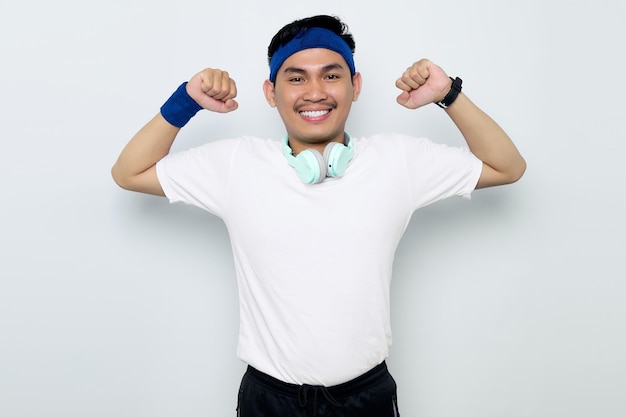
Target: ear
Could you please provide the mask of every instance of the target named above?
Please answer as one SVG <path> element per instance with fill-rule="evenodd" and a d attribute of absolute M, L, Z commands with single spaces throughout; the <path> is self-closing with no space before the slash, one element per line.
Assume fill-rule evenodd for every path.
<path fill-rule="evenodd" d="M 362 86 L 362 78 L 360 73 L 356 72 L 354 76 L 352 81 L 353 87 L 353 101 L 357 101 L 358 98 L 360 94 Z"/>
<path fill-rule="evenodd" d="M 274 84 L 268 80 L 265 80 L 263 87 L 264 93 L 266 100 L 271 107 L 276 107 L 276 104 L 274 99 L 275 93 L 274 88 Z"/>

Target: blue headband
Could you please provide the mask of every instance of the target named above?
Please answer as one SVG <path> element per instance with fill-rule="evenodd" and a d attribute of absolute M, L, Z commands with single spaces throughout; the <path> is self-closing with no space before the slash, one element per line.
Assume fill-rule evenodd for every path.
<path fill-rule="evenodd" d="M 330 30 L 317 27 L 313 27 L 300 32 L 289 42 L 285 45 L 279 47 L 270 60 L 270 81 L 274 83 L 278 71 L 286 59 L 295 53 L 305 49 L 318 48 L 328 49 L 338 53 L 344 58 L 350 69 L 352 76 L 356 73 L 352 52 L 349 46 L 341 37 Z"/>

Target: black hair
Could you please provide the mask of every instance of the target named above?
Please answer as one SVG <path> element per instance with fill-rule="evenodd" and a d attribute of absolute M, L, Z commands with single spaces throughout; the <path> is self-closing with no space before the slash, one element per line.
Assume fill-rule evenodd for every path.
<path fill-rule="evenodd" d="M 353 54 L 355 50 L 355 42 L 353 36 L 348 30 L 348 26 L 337 17 L 326 15 L 318 15 L 310 17 L 296 20 L 286 25 L 276 33 L 269 44 L 267 56 L 269 62 L 279 47 L 283 46 L 293 39 L 299 32 L 315 27 L 324 28 L 330 30 L 342 38 L 349 47 Z"/>

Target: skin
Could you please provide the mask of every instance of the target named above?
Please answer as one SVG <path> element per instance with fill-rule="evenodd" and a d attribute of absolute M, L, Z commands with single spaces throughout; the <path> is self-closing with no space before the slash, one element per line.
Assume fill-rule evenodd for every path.
<path fill-rule="evenodd" d="M 510 138 L 498 124 L 472 102 L 461 92 L 453 103 L 445 110 L 462 134 L 473 154 L 483 162 L 483 169 L 476 188 L 482 188 L 513 183 L 520 179 L 526 168 L 526 163 Z M 452 82 L 447 74 L 439 67 L 427 59 L 423 59 L 410 66 L 396 82 L 396 86 L 403 92 L 396 98 L 398 103 L 410 109 L 416 109 L 425 105 L 441 101 L 450 90 Z"/>
<path fill-rule="evenodd" d="M 291 148 L 297 153 L 307 148 L 315 148 L 321 151 L 331 141 L 342 142 L 347 119 L 353 102 L 357 100 L 361 90 L 362 76 L 358 73 L 351 77 L 347 64 L 340 55 L 330 50 L 316 48 L 301 51 L 289 57 L 279 69 L 275 84 L 268 80 L 264 82 L 263 89 L 267 102 L 278 110 L 287 131 Z M 508 184 L 516 181 L 524 174 L 526 163 L 509 137 L 498 124 L 474 104 L 461 92 L 457 99 L 445 110 L 462 134 L 471 150 L 483 163 L 483 169 L 476 188 Z M 117 184 L 124 189 L 145 193 L 165 196 L 156 176 L 156 163 L 170 152 L 170 148 L 180 129 L 169 124 L 159 113 L 140 130 L 126 145 L 112 169 L 112 175 Z M 401 91 L 396 101 L 405 108 L 414 109 L 442 100 L 450 89 L 452 81 L 442 69 L 427 59 L 423 59 L 412 64 L 395 83 Z M 227 72 L 219 69 L 206 68 L 192 77 L 186 87 L 189 95 L 203 108 L 216 113 L 226 113 L 238 109 L 236 85 Z"/>
<path fill-rule="evenodd" d="M 361 76 L 358 72 L 352 78 L 349 68 L 341 55 L 327 49 L 315 48 L 301 51 L 294 54 L 285 61 L 279 70 L 274 85 L 267 79 L 263 86 L 266 99 L 270 106 L 277 108 L 286 128 L 290 145 L 295 154 L 307 148 L 315 148 L 321 152 L 329 142 L 343 142 L 346 122 L 353 102 L 358 99 L 362 84 Z"/>
<path fill-rule="evenodd" d="M 170 152 L 171 147 L 180 129 L 170 124 L 158 113 L 138 132 L 131 139 L 122 151 L 113 167 L 111 172 L 114 180 L 120 187 L 128 190 L 161 196 L 165 196 L 157 177 L 156 170 L 156 163 Z M 189 81 L 186 87 L 187 93 L 200 105 L 205 109 L 213 112 L 224 113 L 236 110 L 239 103 L 234 99 L 237 94 L 236 82 L 230 78 L 228 72 L 217 69 L 207 68 L 193 76 Z"/>

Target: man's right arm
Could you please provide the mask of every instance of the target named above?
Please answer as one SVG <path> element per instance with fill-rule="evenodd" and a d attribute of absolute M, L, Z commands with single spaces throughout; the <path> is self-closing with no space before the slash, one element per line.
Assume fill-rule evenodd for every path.
<path fill-rule="evenodd" d="M 114 180 L 120 187 L 128 190 L 161 196 L 165 195 L 156 175 L 156 163 L 168 154 L 175 139 L 180 129 L 186 122 L 180 119 L 178 112 L 180 106 L 169 106 L 170 111 L 165 111 L 166 104 L 162 110 L 138 132 L 134 136 L 123 149 L 111 171 Z M 187 83 L 183 92 L 179 91 L 174 94 L 185 94 L 201 107 L 214 112 L 225 113 L 237 109 L 238 104 L 234 99 L 237 93 L 235 83 L 225 71 L 208 68 L 197 74 Z M 181 99 L 173 96 L 170 100 Z M 184 120 L 186 116 L 182 115 Z"/>

